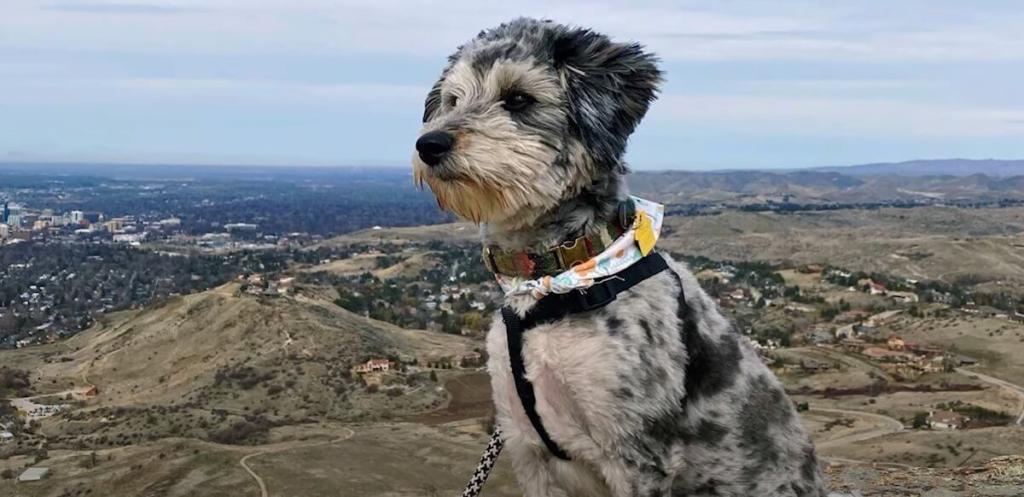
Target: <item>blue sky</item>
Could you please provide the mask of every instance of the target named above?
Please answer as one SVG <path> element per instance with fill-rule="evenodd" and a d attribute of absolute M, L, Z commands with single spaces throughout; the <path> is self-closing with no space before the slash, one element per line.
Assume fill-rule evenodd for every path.
<path fill-rule="evenodd" d="M 305 165 L 407 165 L 419 126 L 423 96 L 438 74 L 446 55 L 481 29 L 521 14 L 596 28 L 618 39 L 640 41 L 662 57 L 668 80 L 663 93 L 633 138 L 627 158 L 636 169 L 696 169 L 833 165 L 926 158 L 1024 158 L 1024 10 L 1017 1 L 904 0 L 788 1 L 746 0 L 581 2 L 448 0 L 444 1 L 252 0 L 5 0 L 0 23 L 0 162 L 33 160 Z"/>

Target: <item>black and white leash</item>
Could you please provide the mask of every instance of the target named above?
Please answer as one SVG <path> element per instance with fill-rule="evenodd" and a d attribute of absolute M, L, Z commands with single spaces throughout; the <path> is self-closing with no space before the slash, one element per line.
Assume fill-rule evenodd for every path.
<path fill-rule="evenodd" d="M 495 428 L 485 451 L 475 471 L 466 486 L 461 497 L 478 497 L 484 485 L 492 471 L 499 455 L 503 448 L 503 442 L 500 429 Z"/>

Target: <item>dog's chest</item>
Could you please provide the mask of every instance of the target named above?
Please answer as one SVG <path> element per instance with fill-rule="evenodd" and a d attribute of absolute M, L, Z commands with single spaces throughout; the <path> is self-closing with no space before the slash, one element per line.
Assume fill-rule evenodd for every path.
<path fill-rule="evenodd" d="M 598 449 L 624 431 L 638 428 L 644 417 L 682 396 L 683 348 L 679 342 L 676 303 L 662 278 L 653 278 L 605 308 L 570 317 L 525 331 L 522 350 L 508 350 L 505 324 L 498 318 L 488 336 L 489 367 L 497 410 L 501 420 L 532 442 L 539 440 L 519 399 L 510 367 L 509 354 L 521 353 L 526 369 L 526 377 L 532 384 L 536 398 L 536 408 L 546 430 L 560 444 L 580 445 L 579 449 Z"/>

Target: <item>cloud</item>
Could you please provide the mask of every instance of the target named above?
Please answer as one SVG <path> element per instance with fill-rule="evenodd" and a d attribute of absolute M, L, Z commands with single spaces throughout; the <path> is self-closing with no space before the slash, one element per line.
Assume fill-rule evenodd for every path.
<path fill-rule="evenodd" d="M 1019 9 L 992 9 L 999 15 L 965 16 L 966 6 L 951 14 L 938 3 L 902 2 L 897 7 L 870 1 L 836 2 L 765 2 L 750 0 L 731 2 L 695 1 L 680 3 L 653 1 L 561 1 L 522 0 L 514 3 L 482 3 L 475 0 L 420 1 L 292 0 L 168 0 L 158 3 L 61 2 L 38 8 L 26 0 L 11 0 L 0 26 L 8 34 L 0 37 L 0 45 L 20 48 L 69 46 L 95 50 L 195 53 L 316 53 L 444 55 L 481 29 L 524 14 L 594 27 L 620 38 L 642 41 L 668 60 L 812 60 L 893 61 L 1024 60 L 1024 40 L 1018 34 L 1024 15 Z M 166 23 L 162 15 L 193 13 Z M 59 23 L 61 30 L 44 29 Z"/>
<path fill-rule="evenodd" d="M 321 105 L 340 103 L 367 106 L 384 103 L 390 106 L 419 106 L 428 90 L 419 86 L 381 83 L 348 83 L 326 84 L 297 81 L 219 78 L 91 78 L 70 80 L 66 78 L 25 78 L 0 84 L 0 102 L 27 105 L 38 103 L 54 104 L 73 101 L 112 102 L 146 101 L 157 102 L 177 101 L 197 105 L 207 102 L 228 103 L 241 102 L 255 107 L 271 105 Z"/>
<path fill-rule="evenodd" d="M 89 14 L 122 15 L 169 15 L 207 11 L 201 8 L 170 5 L 166 5 L 131 3 L 56 3 L 43 6 L 43 9 L 62 12 Z"/>
<path fill-rule="evenodd" d="M 809 96 L 769 96 L 734 94 L 677 94 L 665 94 L 651 110 L 650 119 L 666 124 L 713 125 L 735 130 L 765 134 L 787 134 L 809 136 L 901 137 L 1024 137 L 1024 109 L 977 108 L 878 98 L 829 98 Z"/>

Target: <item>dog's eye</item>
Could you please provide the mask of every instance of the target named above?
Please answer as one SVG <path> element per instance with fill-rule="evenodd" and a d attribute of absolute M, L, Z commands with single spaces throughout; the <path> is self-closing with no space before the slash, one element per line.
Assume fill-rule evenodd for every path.
<path fill-rule="evenodd" d="M 510 112 L 515 112 L 522 111 L 535 102 L 535 99 L 531 96 L 527 94 L 519 92 L 515 92 L 506 96 L 503 101 L 503 107 Z"/>
<path fill-rule="evenodd" d="M 450 95 L 448 98 L 448 106 L 453 108 L 456 107 L 459 101 L 459 97 L 455 95 Z"/>

